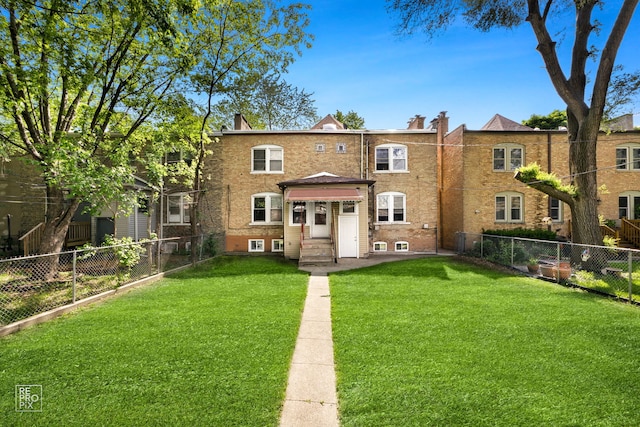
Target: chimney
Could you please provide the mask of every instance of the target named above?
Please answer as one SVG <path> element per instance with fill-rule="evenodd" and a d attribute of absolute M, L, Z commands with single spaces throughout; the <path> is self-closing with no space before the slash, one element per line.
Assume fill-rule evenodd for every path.
<path fill-rule="evenodd" d="M 407 129 L 417 129 L 421 130 L 424 129 L 425 117 L 418 115 L 415 116 L 408 121 L 409 124 Z"/>
<path fill-rule="evenodd" d="M 244 116 L 240 113 L 236 113 L 234 119 L 234 130 L 251 130 L 252 128 Z"/>

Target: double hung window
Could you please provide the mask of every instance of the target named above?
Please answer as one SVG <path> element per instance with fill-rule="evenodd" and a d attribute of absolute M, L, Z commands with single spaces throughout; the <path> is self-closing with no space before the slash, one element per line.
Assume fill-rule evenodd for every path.
<path fill-rule="evenodd" d="M 282 147 L 270 145 L 263 145 L 252 148 L 252 173 L 283 173 L 283 151 Z"/>
<path fill-rule="evenodd" d="M 280 224 L 282 223 L 282 210 L 283 208 L 282 195 L 275 193 L 260 193 L 252 196 L 252 223 L 257 224 L 269 224 L 273 223 Z"/>
<path fill-rule="evenodd" d="M 519 193 L 506 192 L 497 194 L 495 198 L 495 222 L 523 222 L 523 196 Z"/>
<path fill-rule="evenodd" d="M 407 147 L 403 145 L 399 145 L 384 144 L 375 148 L 375 171 L 402 172 L 406 172 L 408 169 L 408 154 Z"/>
<path fill-rule="evenodd" d="M 406 222 L 406 195 L 398 192 L 387 192 L 385 193 L 378 194 L 377 199 L 377 205 L 376 216 L 377 222 L 386 223 L 402 223 Z"/>
<path fill-rule="evenodd" d="M 516 144 L 501 144 L 493 148 L 493 171 L 514 171 L 523 165 L 524 159 L 524 147 Z"/>

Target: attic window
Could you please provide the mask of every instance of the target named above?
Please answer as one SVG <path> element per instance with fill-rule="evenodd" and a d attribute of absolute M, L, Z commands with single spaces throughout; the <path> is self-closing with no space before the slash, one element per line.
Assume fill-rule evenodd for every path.
<path fill-rule="evenodd" d="M 346 143 L 337 143 L 336 146 L 336 153 L 341 154 L 347 153 L 346 152 Z"/>
<path fill-rule="evenodd" d="M 319 143 L 315 144 L 315 151 L 318 153 L 324 153 L 325 151 L 325 144 L 323 143 Z"/>

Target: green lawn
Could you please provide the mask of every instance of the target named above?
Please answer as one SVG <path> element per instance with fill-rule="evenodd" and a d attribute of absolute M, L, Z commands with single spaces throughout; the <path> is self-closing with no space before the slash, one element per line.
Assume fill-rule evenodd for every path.
<path fill-rule="evenodd" d="M 256 426 L 277 425 L 305 296 L 308 276 L 298 271 L 295 264 L 254 257 L 222 258 L 95 306 L 0 340 L 0 425 L 49 426 L 142 426 L 157 425 Z M 15 413 L 15 386 L 26 384 L 41 385 L 43 389 L 42 413 Z"/>
<path fill-rule="evenodd" d="M 637 426 L 640 419 L 640 308 L 622 304 L 538 280 L 504 275 L 444 258 L 427 258 L 383 265 L 330 275 L 340 414 L 343 426 Z"/>

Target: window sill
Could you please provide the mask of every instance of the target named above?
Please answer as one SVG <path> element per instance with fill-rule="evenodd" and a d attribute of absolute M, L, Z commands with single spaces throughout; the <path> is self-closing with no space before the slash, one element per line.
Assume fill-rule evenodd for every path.
<path fill-rule="evenodd" d="M 189 226 L 192 224 L 188 223 L 163 223 L 163 226 Z"/>
<path fill-rule="evenodd" d="M 250 222 L 249 225 L 252 226 L 281 226 L 284 224 L 281 222 Z"/>
<path fill-rule="evenodd" d="M 411 172 L 407 170 L 397 170 L 399 171 L 393 170 L 374 170 L 373 173 L 376 174 L 408 174 Z"/>
<path fill-rule="evenodd" d="M 258 175 L 259 174 L 274 174 L 272 175 L 284 174 L 284 171 L 252 171 L 249 173 Z"/>

